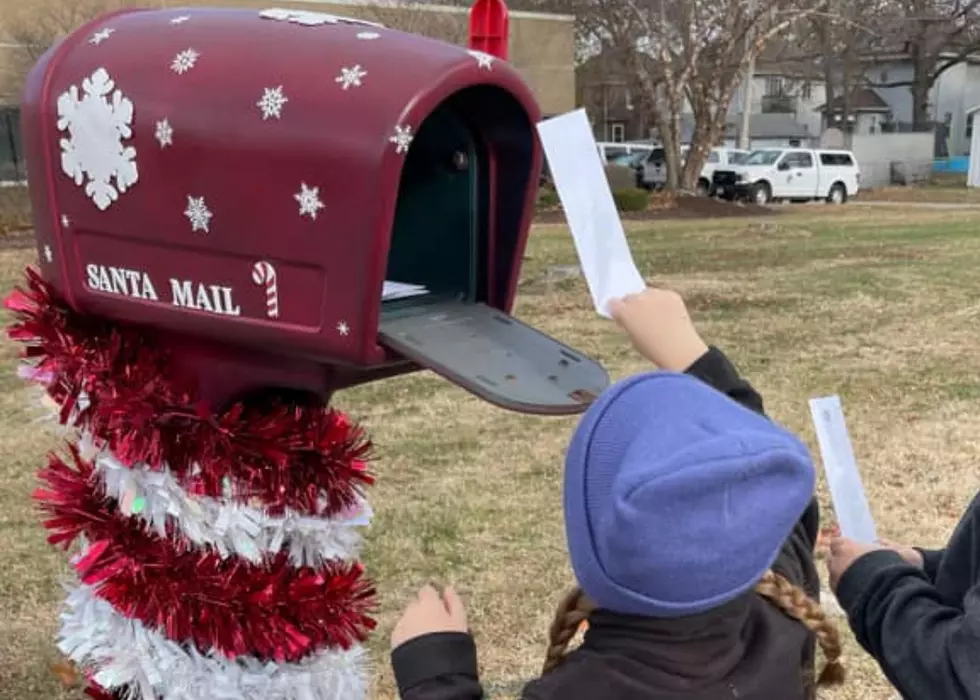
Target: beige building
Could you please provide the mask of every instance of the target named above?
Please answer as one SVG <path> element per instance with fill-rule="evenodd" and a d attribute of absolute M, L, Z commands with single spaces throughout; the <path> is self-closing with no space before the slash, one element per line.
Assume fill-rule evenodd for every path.
<path fill-rule="evenodd" d="M 574 34 L 574 17 L 566 15 L 511 11 L 510 16 L 510 60 L 522 73 L 534 92 L 545 115 L 560 114 L 575 107 Z M 0 0 L 0 101 L 16 102 L 20 81 L 26 65 L 56 36 L 72 29 L 90 17 L 112 8 L 128 5 L 143 7 L 154 3 L 121 0 Z M 271 7 L 317 11 L 374 21 L 388 26 L 431 36 L 458 43 L 466 43 L 469 8 L 400 2 L 361 2 L 356 0 L 184 0 L 180 2 L 158 2 L 163 6 L 215 6 L 265 9 Z"/>

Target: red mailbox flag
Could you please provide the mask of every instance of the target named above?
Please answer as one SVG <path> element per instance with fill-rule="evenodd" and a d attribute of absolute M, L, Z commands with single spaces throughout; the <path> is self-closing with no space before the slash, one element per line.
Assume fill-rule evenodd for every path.
<path fill-rule="evenodd" d="M 509 30 L 508 9 L 504 0 L 476 0 L 470 12 L 469 46 L 471 50 L 481 51 L 503 60 L 508 60 L 508 48 Z"/>

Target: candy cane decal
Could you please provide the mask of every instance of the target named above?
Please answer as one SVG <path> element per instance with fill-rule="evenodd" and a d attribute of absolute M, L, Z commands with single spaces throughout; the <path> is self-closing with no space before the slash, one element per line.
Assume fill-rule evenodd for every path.
<path fill-rule="evenodd" d="M 265 261 L 259 261 L 253 267 L 252 278 L 255 285 L 264 285 L 266 290 L 266 304 L 267 316 L 270 318 L 279 318 L 279 303 L 276 270 L 271 264 Z"/>

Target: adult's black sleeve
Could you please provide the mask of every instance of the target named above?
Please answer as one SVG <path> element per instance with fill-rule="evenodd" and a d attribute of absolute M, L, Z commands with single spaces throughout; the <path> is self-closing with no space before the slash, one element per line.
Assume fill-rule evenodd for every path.
<path fill-rule="evenodd" d="M 980 700 L 980 584 L 976 584 L 965 594 L 963 609 L 945 604 L 925 571 L 907 563 L 894 551 L 882 550 L 870 553 L 857 560 L 843 575 L 837 589 L 838 600 L 846 611 L 858 641 L 875 658 L 890 681 L 907 699 Z"/>

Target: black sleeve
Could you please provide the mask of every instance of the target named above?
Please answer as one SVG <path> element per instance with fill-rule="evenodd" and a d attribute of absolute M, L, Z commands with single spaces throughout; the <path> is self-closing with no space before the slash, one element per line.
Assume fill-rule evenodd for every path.
<path fill-rule="evenodd" d="M 980 700 L 980 668 L 976 662 L 980 641 L 980 584 L 974 585 L 965 596 L 963 609 L 946 605 L 924 571 L 905 562 L 893 551 L 882 550 L 870 553 L 857 560 L 843 575 L 837 589 L 838 600 L 846 611 L 858 641 L 877 661 L 892 684 L 907 698 L 941 698 L 945 700 Z"/>
<path fill-rule="evenodd" d="M 815 547 L 819 529 L 819 506 L 815 497 L 811 502 L 787 540 L 773 566 L 777 572 L 803 588 L 813 599 L 818 599 L 820 591 L 819 576 L 813 561 Z M 687 369 L 686 373 L 702 381 L 725 394 L 745 407 L 765 416 L 762 396 L 738 372 L 734 365 L 724 353 L 714 345 Z"/>
<path fill-rule="evenodd" d="M 923 558 L 923 568 L 927 576 L 931 582 L 935 583 L 936 578 L 939 567 L 946 550 L 929 550 L 920 548 L 916 548 Z"/>
<path fill-rule="evenodd" d="M 454 632 L 428 634 L 410 641 L 394 649 L 390 657 L 400 697 L 404 700 L 481 700 L 484 694 L 478 678 L 477 652 L 474 640 L 469 634 Z"/>
<path fill-rule="evenodd" d="M 685 372 L 711 386 L 747 408 L 765 416 L 762 398 L 748 382 L 740 376 L 734 365 L 717 347 L 711 346 L 708 351 L 692 364 Z"/>

